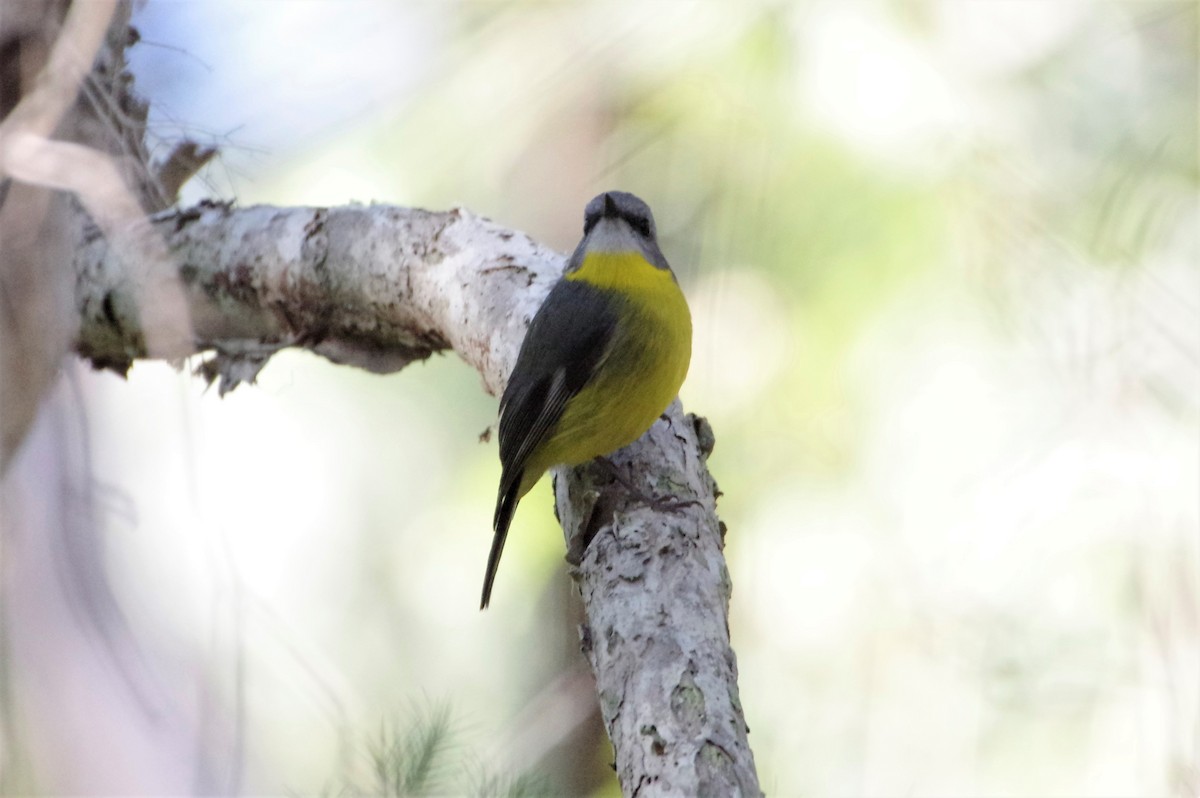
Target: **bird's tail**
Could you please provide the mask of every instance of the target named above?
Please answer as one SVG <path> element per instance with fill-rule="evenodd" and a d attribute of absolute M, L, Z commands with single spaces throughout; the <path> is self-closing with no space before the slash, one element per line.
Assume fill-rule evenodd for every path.
<path fill-rule="evenodd" d="M 495 512 L 493 525 L 494 536 L 486 568 L 480 610 L 487 608 L 496 574 L 510 524 L 521 495 L 520 490 L 523 478 L 523 472 L 515 475 L 515 479 L 503 481 Z"/>

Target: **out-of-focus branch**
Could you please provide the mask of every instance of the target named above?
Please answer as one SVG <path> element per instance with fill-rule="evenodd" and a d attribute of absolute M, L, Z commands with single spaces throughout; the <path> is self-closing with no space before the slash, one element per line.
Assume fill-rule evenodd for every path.
<path fill-rule="evenodd" d="M 0 589 L 3 701 L 0 710 L 0 794 L 74 794 L 149 795 L 222 794 L 237 792 L 227 773 L 235 756 L 222 755 L 232 747 L 231 718 L 206 706 L 216 691 L 207 681 L 216 662 L 187 662 L 140 638 L 108 581 L 104 547 L 103 500 L 98 497 L 86 435 L 81 435 L 82 411 L 69 379 L 59 379 L 47 394 L 22 452 L 0 485 Z M 81 365 L 73 362 L 67 371 L 78 371 Z"/>
<path fill-rule="evenodd" d="M 218 152 L 215 148 L 201 146 L 195 142 L 184 140 L 176 144 L 168 156 L 157 169 L 156 180 L 161 189 L 162 197 L 171 199 L 170 204 L 174 202 L 184 184 L 199 172 Z"/>
<path fill-rule="evenodd" d="M 121 84 L 127 10 L 115 22 L 116 0 L 72 3 L 51 48 L 35 75 L 26 75 L 30 58 L 22 57 L 58 25 L 51 3 L 44 4 L 41 17 L 4 11 L 0 18 L 5 57 L 13 62 L 0 66 L 16 85 L 13 107 L 0 109 L 4 115 L 0 125 L 0 237 L 5 251 L 0 270 L 0 386 L 0 473 L 4 470 L 33 419 L 36 409 L 79 325 L 69 297 L 74 280 L 67 253 L 85 225 L 84 218 L 60 191 L 75 195 L 123 261 L 137 270 L 128 283 L 136 288 L 147 352 L 163 357 L 179 357 L 191 351 L 191 334 L 186 303 L 162 242 L 145 223 L 144 209 L 161 202 L 161 192 L 150 191 L 150 181 L 131 182 L 129 175 L 146 169 L 142 150 L 123 169 L 112 152 L 125 152 L 131 140 L 140 144 L 141 136 L 94 101 L 76 105 L 81 87 L 91 79 L 93 95 L 115 108 L 130 107 Z M 89 73 L 108 32 L 112 34 L 102 55 L 105 69 Z M 27 11 L 35 4 L 16 4 Z"/>
<path fill-rule="evenodd" d="M 84 3 L 74 3 L 69 9 L 60 32 L 46 62 L 30 89 L 0 124 L 0 170 L 7 172 L 10 163 L 5 146 L 9 138 L 19 132 L 42 137 L 51 135 L 74 102 L 82 81 L 89 71 L 111 22 L 117 6 L 116 0 L 92 0 Z"/>
<path fill-rule="evenodd" d="M 253 376 L 272 353 L 286 346 L 302 346 L 332 359 L 376 371 L 392 371 L 438 351 L 453 350 L 480 373 L 489 392 L 500 393 L 527 324 L 561 267 L 561 257 L 523 235 L 461 210 L 438 213 L 383 205 L 329 209 L 258 206 L 240 210 L 209 204 L 155 217 L 155 228 L 181 269 L 199 348 L 217 352 L 207 371 L 227 389 Z M 579 572 L 587 615 L 583 645 L 596 674 L 605 720 L 617 751 L 618 772 L 626 793 L 756 795 L 759 789 L 737 693 L 736 668 L 728 634 L 729 577 L 723 561 L 721 528 L 715 512 L 715 485 L 705 466 L 712 433 L 700 419 L 684 417 L 677 403 L 639 442 L 614 456 L 634 493 L 600 470 L 575 469 L 560 475 L 557 485 L 558 510 L 574 550 L 584 551 Z M 78 350 L 98 364 L 122 369 L 144 354 L 134 296 L 103 237 L 96 235 L 79 251 L 81 329 Z"/>
<path fill-rule="evenodd" d="M 138 199 L 126 184 L 112 157 L 92 148 L 77 144 L 50 140 L 34 134 L 19 131 L 10 135 L 1 148 L 7 174 L 26 183 L 71 192 L 79 198 L 91 218 L 100 228 L 121 268 L 136 271 L 125 283 L 134 293 L 131 299 L 139 310 L 142 336 L 148 356 L 167 358 L 183 357 L 193 351 L 189 310 L 170 258 L 161 238 L 146 221 Z"/>
<path fill-rule="evenodd" d="M 0 428 L 0 542 L 4 572 L 0 585 L 0 660 L 0 790 L 133 793 L 228 792 L 230 786 L 210 767 L 209 747 L 221 744 L 224 722 L 207 723 L 188 694 L 207 695 L 200 672 L 181 676 L 140 639 L 125 619 L 106 578 L 102 525 L 94 515 L 94 489 L 84 412 L 60 369 L 78 335 L 74 258 L 87 226 L 97 224 L 123 262 L 143 314 L 149 350 L 165 355 L 190 351 L 191 336 L 179 285 L 160 239 L 151 236 L 144 209 L 161 203 L 161 192 L 151 191 L 142 138 L 145 106 L 131 97 L 123 50 L 134 37 L 127 25 L 129 6 L 106 0 L 0 2 Z"/>
<path fill-rule="evenodd" d="M 131 283 L 143 290 L 137 301 L 142 310 L 148 353 L 157 357 L 181 356 L 191 351 L 187 311 L 162 244 L 145 225 L 142 205 L 109 154 L 81 144 L 49 138 L 74 100 L 110 25 L 117 3 L 113 0 L 92 0 L 73 4 L 48 60 L 30 91 L 0 125 L 0 174 L 27 184 L 69 192 L 78 196 L 88 213 L 120 255 L 143 272 Z"/>
<path fill-rule="evenodd" d="M 292 345 L 373 371 L 392 371 L 439 351 L 452 350 L 478 371 L 493 395 L 502 389 L 529 320 L 561 269 L 562 257 L 525 236 L 463 210 L 433 212 L 389 206 L 318 208 L 233 207 L 212 203 L 145 216 L 145 209 L 160 207 L 204 154 L 159 173 L 157 182 L 139 157 L 131 168 L 115 155 L 138 137 L 119 129 L 107 149 L 53 137 L 86 69 L 69 56 L 91 63 L 113 5 L 76 2 L 49 59 L 62 70 L 39 81 L 0 126 L 0 171 L 18 182 L 0 204 L 0 231 L 15 224 L 14 196 L 57 207 L 60 223 L 45 235 L 31 237 L 22 251 L 68 275 L 74 296 L 64 303 L 62 278 L 41 310 L 64 329 L 38 356 L 51 375 L 68 342 L 95 365 L 124 372 L 137 357 L 172 358 L 199 352 L 213 353 L 200 369 L 224 391 L 253 378 L 274 352 Z M 684 416 L 676 403 L 643 439 L 613 458 L 635 491 L 585 467 L 560 474 L 556 490 L 559 513 L 578 563 L 587 616 L 582 643 L 596 676 L 604 718 L 616 750 L 618 774 L 626 795 L 757 795 L 759 790 L 740 706 L 727 622 L 729 587 L 715 505 L 715 486 L 704 463 L 711 441 L 700 421 Z M 6 342 L 2 376 L 9 383 L 44 331 L 27 311 L 5 318 L 5 328 L 22 333 Z M 2 273 L 4 306 L 18 308 L 45 276 L 35 268 Z M 3 418 L 5 459 L 32 419 L 25 413 L 11 427 L 7 391 Z M 19 399 L 35 407 L 49 378 L 43 368 L 42 383 L 20 384 Z M 74 212 L 54 190 L 78 197 L 90 221 Z"/>
<path fill-rule="evenodd" d="M 64 261 L 74 214 L 64 198 L 36 185 L 13 183 L 13 170 L 20 170 L 22 140 L 48 136 L 61 126 L 78 93 L 80 82 L 91 66 L 111 20 L 116 5 L 108 0 L 95 3 L 77 3 L 60 20 L 56 4 L 14 3 L 0 9 L 0 67 L 4 83 L 0 118 L 0 271 L 0 473 L 28 428 L 77 326 L 70 302 L 71 275 Z M 52 40 L 48 32 L 58 29 L 60 33 Z"/>

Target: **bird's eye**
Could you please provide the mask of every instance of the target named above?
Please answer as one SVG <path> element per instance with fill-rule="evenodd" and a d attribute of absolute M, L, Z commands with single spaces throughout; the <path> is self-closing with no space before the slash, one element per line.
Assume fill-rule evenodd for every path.
<path fill-rule="evenodd" d="M 650 237 L 650 223 L 648 219 L 644 217 L 634 217 L 630 219 L 630 223 L 641 236 L 648 238 Z"/>

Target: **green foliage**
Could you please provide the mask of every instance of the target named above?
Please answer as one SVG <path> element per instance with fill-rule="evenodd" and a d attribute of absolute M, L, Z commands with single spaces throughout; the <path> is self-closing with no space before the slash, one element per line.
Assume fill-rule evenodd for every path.
<path fill-rule="evenodd" d="M 377 738 L 368 747 L 378 794 L 386 796 L 404 796 L 428 794 L 439 790 L 447 775 L 446 755 L 450 749 L 449 706 L 443 703 L 434 706 L 426 717 L 418 717 L 405 728 L 396 722 L 383 722 Z"/>
<path fill-rule="evenodd" d="M 439 702 L 424 706 L 416 706 L 403 718 L 391 718 L 383 720 L 377 733 L 363 743 L 369 766 L 366 776 L 355 776 L 350 767 L 321 792 L 330 798 L 356 798 L 361 795 L 382 798 L 408 798 L 433 795 L 468 795 L 483 798 L 519 798 L 548 794 L 545 780 L 534 773 L 507 774 L 494 772 L 479 764 L 478 757 L 460 742 L 461 733 L 455 728 L 448 702 Z"/>

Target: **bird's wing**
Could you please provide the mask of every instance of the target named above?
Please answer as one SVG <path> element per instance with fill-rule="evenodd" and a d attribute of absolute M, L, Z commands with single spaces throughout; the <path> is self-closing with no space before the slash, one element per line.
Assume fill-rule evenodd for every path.
<path fill-rule="evenodd" d="M 487 606 L 510 523 L 521 496 L 522 483 L 530 457 L 553 433 L 570 399 L 583 389 L 609 354 L 617 325 L 619 298 L 583 283 L 562 279 L 554 287 L 532 321 L 500 403 L 499 446 L 502 472 L 493 523 L 494 535 L 486 569 L 480 608 Z"/>
<path fill-rule="evenodd" d="M 501 492 L 519 477 L 531 455 L 552 433 L 569 400 L 581 391 L 602 363 L 610 350 L 617 324 L 617 312 L 612 295 L 582 283 L 563 279 L 553 289 L 531 324 L 517 362 L 501 400 L 499 432 L 500 457 L 503 469 Z"/>

